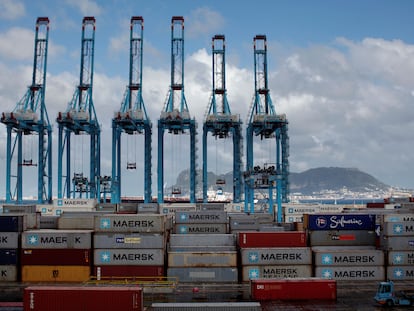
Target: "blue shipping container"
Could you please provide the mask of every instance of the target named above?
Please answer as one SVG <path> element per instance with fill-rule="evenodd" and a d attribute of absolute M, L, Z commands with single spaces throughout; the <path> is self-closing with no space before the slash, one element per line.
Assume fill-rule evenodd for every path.
<path fill-rule="evenodd" d="M 305 225 L 307 229 L 312 230 L 375 230 L 375 215 L 365 214 L 307 214 L 309 215 L 304 215 Z"/>
<path fill-rule="evenodd" d="M 16 265 L 18 262 L 18 253 L 16 249 L 0 249 L 0 265 Z"/>
<path fill-rule="evenodd" d="M 0 231 L 3 232 L 22 232 L 25 228 L 23 227 L 24 221 L 24 215 L 15 216 L 5 215 L 1 215 L 0 218 Z"/>

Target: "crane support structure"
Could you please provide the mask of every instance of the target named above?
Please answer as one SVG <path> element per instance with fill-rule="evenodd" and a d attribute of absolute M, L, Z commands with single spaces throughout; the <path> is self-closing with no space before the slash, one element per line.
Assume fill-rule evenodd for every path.
<path fill-rule="evenodd" d="M 80 82 L 65 112 L 59 112 L 57 118 L 58 128 L 58 202 L 63 198 L 70 198 L 81 197 L 85 194 L 86 198 L 97 199 L 100 197 L 100 127 L 97 118 L 92 98 L 94 59 L 95 25 L 96 18 L 88 16 L 83 18 L 82 27 L 81 50 Z M 90 171 L 89 178 L 82 172 L 75 172 L 72 179 L 72 191 L 71 188 L 71 134 L 80 135 L 85 134 L 90 136 L 90 152 L 89 167 Z M 63 167 L 65 159 L 66 163 L 65 171 Z"/>
<path fill-rule="evenodd" d="M 19 204 L 23 202 L 23 168 L 30 166 L 37 166 L 38 176 L 37 203 L 52 203 L 52 128 L 48 116 L 45 103 L 46 73 L 48 47 L 49 19 L 46 17 L 39 17 L 36 22 L 34 57 L 32 83 L 23 97 L 17 104 L 12 112 L 2 112 L 1 122 L 5 124 L 7 128 L 6 165 L 6 202 Z M 23 149 L 24 145 L 23 143 L 24 137 L 38 135 L 38 147 L 37 164 L 32 158 L 24 159 Z M 16 173 L 12 172 L 12 164 L 17 164 Z M 12 189 L 12 176 L 16 181 L 14 189 Z"/>
<path fill-rule="evenodd" d="M 273 191 L 276 190 L 277 206 L 277 221 L 281 222 L 282 214 L 282 210 L 281 203 L 288 201 L 289 184 L 288 180 L 289 174 L 289 166 L 288 159 L 289 153 L 288 122 L 284 114 L 276 114 L 270 95 L 268 85 L 267 62 L 267 43 L 265 35 L 256 35 L 254 39 L 255 92 L 254 99 L 250 110 L 246 133 L 247 146 L 246 169 L 244 173 L 245 189 L 245 212 L 254 213 L 254 195 L 255 189 L 268 189 L 269 193 L 269 212 L 274 214 L 275 212 L 273 205 Z M 262 167 L 254 164 L 253 140 L 254 136 L 258 136 L 261 140 L 266 139 L 276 139 L 275 159 L 269 159 L 269 163 L 275 163 L 275 165 L 271 164 L 266 164 Z"/>
<path fill-rule="evenodd" d="M 130 29 L 130 52 L 129 75 L 129 82 L 119 111 L 117 112 L 112 120 L 112 188 L 111 203 L 120 203 L 121 199 L 121 134 L 125 133 L 129 135 L 144 134 L 144 192 L 145 190 L 144 199 L 145 203 L 149 203 L 152 199 L 151 184 L 151 163 L 152 159 L 151 150 L 151 146 L 152 124 L 148 117 L 145 107 L 142 95 L 142 70 L 143 48 L 143 37 L 144 21 L 141 16 L 135 16 L 131 18 Z M 127 163 L 127 169 L 136 169 L 136 162 Z"/>
<path fill-rule="evenodd" d="M 195 119 L 191 119 L 184 93 L 184 18 L 181 16 L 173 16 L 171 23 L 171 84 L 165 105 L 158 122 L 158 165 L 157 169 L 158 179 L 158 203 L 164 203 L 164 133 L 166 129 L 169 134 L 180 135 L 189 131 L 190 135 L 190 202 L 195 204 L 196 176 L 196 129 L 197 125 Z"/>
<path fill-rule="evenodd" d="M 241 145 L 242 141 L 241 128 L 242 123 L 238 115 L 231 114 L 230 107 L 228 103 L 226 89 L 225 62 L 225 35 L 215 35 L 212 39 L 212 85 L 213 87 L 210 101 L 203 126 L 203 200 L 206 204 L 208 200 L 207 196 L 208 180 L 207 163 L 208 159 L 207 152 L 208 147 L 207 140 L 208 133 L 211 132 L 213 137 L 220 139 L 228 138 L 231 135 L 233 139 L 233 202 L 238 203 L 241 199 L 241 185 L 242 181 L 241 174 Z M 224 183 L 224 179 L 216 182 L 219 183 Z"/>

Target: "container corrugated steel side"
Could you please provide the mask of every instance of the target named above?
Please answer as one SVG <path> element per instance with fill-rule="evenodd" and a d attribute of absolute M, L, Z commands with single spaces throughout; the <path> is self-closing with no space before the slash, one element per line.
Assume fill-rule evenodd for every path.
<path fill-rule="evenodd" d="M 237 267 L 237 251 L 231 252 L 224 252 L 220 253 L 214 252 L 168 252 L 168 267 Z"/>
<path fill-rule="evenodd" d="M 182 234 L 170 234 L 170 246 L 173 247 L 187 247 L 187 246 L 191 247 L 196 246 L 212 246 L 216 247 L 225 246 L 236 246 L 235 238 L 233 234 L 216 234 L 212 237 L 211 235 L 189 234 L 184 235 Z"/>
<path fill-rule="evenodd" d="M 389 251 L 388 254 L 388 264 L 389 266 L 400 265 L 414 265 L 414 250 L 412 251 Z"/>
<path fill-rule="evenodd" d="M 94 265 L 147 265 L 156 266 L 163 265 L 165 260 L 165 253 L 164 249 L 94 249 Z"/>
<path fill-rule="evenodd" d="M 380 243 L 381 248 L 388 250 L 414 250 L 414 236 L 381 236 Z"/>
<path fill-rule="evenodd" d="M 405 281 L 409 280 L 414 281 L 414 265 L 407 265 L 405 266 L 388 266 L 387 269 L 387 279 L 395 281 Z"/>
<path fill-rule="evenodd" d="M 19 267 L 18 265 L 0 265 L 0 282 L 13 282 L 18 281 L 18 277 Z"/>
<path fill-rule="evenodd" d="M 40 229 L 57 229 L 58 227 L 58 222 L 59 216 L 53 216 L 41 215 L 40 218 Z"/>
<path fill-rule="evenodd" d="M 0 249 L 0 265 L 17 265 L 18 263 L 18 249 Z"/>
<path fill-rule="evenodd" d="M 79 265 L 90 266 L 92 262 L 92 256 L 91 249 L 57 249 L 21 249 L 20 256 L 20 261 L 21 265 Z"/>
<path fill-rule="evenodd" d="M 141 288 L 136 286 L 107 286 L 103 287 L 87 286 L 73 286 L 69 287 L 59 286 L 30 286 L 24 289 L 23 299 L 24 301 L 24 311 L 72 311 L 76 310 L 101 311 L 111 311 L 115 310 L 130 311 L 144 311 L 143 300 L 143 292 Z"/>
<path fill-rule="evenodd" d="M 311 246 L 348 246 L 375 246 L 376 240 L 376 235 L 375 231 L 357 230 L 329 230 L 325 231 L 310 231 L 309 233 Z"/>
<path fill-rule="evenodd" d="M 91 272 L 91 268 L 88 266 L 64 266 L 58 265 L 54 266 L 32 265 L 21 265 L 21 276 L 22 282 L 84 282 L 89 280 Z"/>
<path fill-rule="evenodd" d="M 414 236 L 414 221 L 408 221 L 406 222 L 387 222 L 383 224 L 383 234 L 387 236 Z"/>
<path fill-rule="evenodd" d="M 72 215 L 74 216 L 65 215 L 66 213 L 62 214 L 58 219 L 58 229 L 63 230 L 84 229 L 93 230 L 94 228 L 94 214 L 84 213 L 84 215 Z"/>
<path fill-rule="evenodd" d="M 183 282 L 188 283 L 188 282 L 223 283 L 234 283 L 238 282 L 238 269 L 235 267 L 208 267 L 210 268 L 202 267 L 187 267 L 181 268 L 172 267 L 167 269 L 167 277 L 178 277 L 179 282 Z"/>
<path fill-rule="evenodd" d="M 164 265 L 156 266 L 138 266 L 134 265 L 124 266 L 102 266 L 98 265 L 93 267 L 93 275 L 98 279 L 107 279 L 113 277 L 117 278 L 118 277 L 130 277 L 134 278 L 145 277 L 160 277 L 164 276 L 165 270 Z"/>
<path fill-rule="evenodd" d="M 95 224 L 94 228 L 96 232 L 117 232 L 158 233 L 164 233 L 166 219 L 165 215 L 151 214 L 127 214 L 123 215 L 119 214 L 108 214 L 104 216 L 95 216 Z"/>
<path fill-rule="evenodd" d="M 242 281 L 245 282 L 252 280 L 250 279 L 265 278 L 303 278 L 312 277 L 312 265 L 293 265 L 289 266 L 283 265 L 260 265 L 254 266 L 246 265 L 242 267 Z"/>
<path fill-rule="evenodd" d="M 225 204 L 223 203 L 216 203 L 212 202 L 210 203 L 202 203 L 198 204 L 198 208 L 201 210 L 206 211 L 224 211 L 225 209 Z"/>
<path fill-rule="evenodd" d="M 243 265 L 305 265 L 312 264 L 312 256 L 311 249 L 306 247 L 300 247 L 296 248 L 244 248 L 240 249 L 241 263 Z"/>
<path fill-rule="evenodd" d="M 414 213 L 393 213 L 391 214 L 385 214 L 378 217 L 380 219 L 380 223 L 395 222 L 413 222 L 414 220 Z"/>
<path fill-rule="evenodd" d="M 159 207 L 158 203 L 139 203 L 138 206 L 138 213 L 151 213 L 151 214 L 155 213 L 155 214 L 159 213 Z"/>
<path fill-rule="evenodd" d="M 363 266 L 384 266 L 384 252 L 381 250 L 360 250 L 350 249 L 348 250 L 344 247 L 339 247 L 330 251 L 314 251 L 314 264 L 317 266 L 356 266 L 354 265 Z"/>
<path fill-rule="evenodd" d="M 222 311 L 260 311 L 262 310 L 261 306 L 259 302 L 177 302 L 175 303 L 152 303 L 151 310 L 156 311 L 203 311 L 207 310 Z"/>
<path fill-rule="evenodd" d="M 208 224 L 199 223 L 201 224 L 193 223 L 191 224 L 175 224 L 174 229 L 174 233 L 179 234 L 226 234 L 227 232 L 227 224 L 223 223 L 213 224 L 208 223 Z"/>
<path fill-rule="evenodd" d="M 91 248 L 92 236 L 92 230 L 63 230 L 43 229 L 41 230 L 29 230 L 22 233 L 21 238 L 22 242 L 20 247 L 29 249 L 34 248 L 67 248 L 86 249 Z"/>
<path fill-rule="evenodd" d="M 94 248 L 100 249 L 109 248 L 154 248 L 152 249 L 160 248 L 164 248 L 166 243 L 165 239 L 165 235 L 160 234 L 156 233 L 152 234 L 153 233 L 95 233 L 93 236 L 93 242 Z"/>
<path fill-rule="evenodd" d="M 0 214 L 0 230 L 3 232 L 21 232 L 27 229 L 26 215 L 18 215 Z"/>
<path fill-rule="evenodd" d="M 159 204 L 159 210 L 160 214 L 169 215 L 176 215 L 174 214 L 178 211 L 193 211 L 197 210 L 196 204 L 188 203 L 170 204 L 172 203 L 161 203 L 163 204 Z"/>
<path fill-rule="evenodd" d="M 223 211 L 211 211 L 207 210 L 205 211 L 177 211 L 175 214 L 175 223 L 180 224 L 184 224 L 205 223 L 203 224 L 212 223 L 227 223 L 228 221 L 227 217 L 227 213 Z"/>
<path fill-rule="evenodd" d="M 240 232 L 238 235 L 238 245 L 242 248 L 252 248 L 257 247 L 261 248 L 266 247 L 307 247 L 307 239 L 305 231 L 293 231 L 291 232 Z"/>
<path fill-rule="evenodd" d="M 20 234 L 21 233 L 15 232 L 0 232 L 0 249 L 4 248 L 13 249 L 19 248 Z"/>
<path fill-rule="evenodd" d="M 348 266 L 346 267 L 342 266 L 338 266 L 322 267 L 320 266 L 315 268 L 315 277 L 319 277 L 327 279 L 333 279 L 343 281 L 381 281 L 385 280 L 385 270 L 384 266 L 363 266 L 365 267 L 357 266 Z"/>
<path fill-rule="evenodd" d="M 169 246 L 168 251 L 177 252 L 226 252 L 233 251 L 237 250 L 237 249 L 236 245 L 230 246 L 205 246 L 201 245 L 199 246 Z"/>
<path fill-rule="evenodd" d="M 304 224 L 306 229 L 313 230 L 375 230 L 375 215 L 371 214 L 343 214 L 304 214 Z"/>
<path fill-rule="evenodd" d="M 3 207 L 3 213 L 36 213 L 36 205 L 14 205 L 4 204 Z"/>
<path fill-rule="evenodd" d="M 295 279 L 253 279 L 250 283 L 250 290 L 252 299 L 261 301 L 270 300 L 337 300 L 337 285 L 335 280 L 329 280 L 318 278 L 297 278 Z"/>

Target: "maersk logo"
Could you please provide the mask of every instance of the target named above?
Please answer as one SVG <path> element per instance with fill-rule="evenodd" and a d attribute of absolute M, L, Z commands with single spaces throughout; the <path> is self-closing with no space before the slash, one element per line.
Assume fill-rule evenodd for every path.
<path fill-rule="evenodd" d="M 394 224 L 393 227 L 393 233 L 398 234 L 404 233 L 403 232 L 403 225 L 401 224 Z"/>
<path fill-rule="evenodd" d="M 249 272 L 249 279 L 254 279 L 258 278 L 260 274 L 259 275 L 259 270 L 257 269 L 250 269 Z"/>
<path fill-rule="evenodd" d="M 293 213 L 293 208 L 288 208 L 288 212 L 290 213 Z"/>
<path fill-rule="evenodd" d="M 396 268 L 395 270 L 394 268 L 393 274 L 395 278 L 402 278 L 404 275 L 404 273 L 402 269 L 398 268 Z"/>
<path fill-rule="evenodd" d="M 179 233 L 184 234 L 185 234 L 189 231 L 188 230 L 187 226 L 180 226 L 179 229 Z"/>
<path fill-rule="evenodd" d="M 30 245 L 38 245 L 39 241 L 38 235 L 34 234 L 33 235 L 29 235 L 27 238 L 27 243 Z"/>
<path fill-rule="evenodd" d="M 394 255 L 393 256 L 393 263 L 395 264 L 399 264 L 403 262 L 403 258 L 404 259 L 402 254 L 396 254 Z"/>
<path fill-rule="evenodd" d="M 259 254 L 256 252 L 249 252 L 248 255 L 248 259 L 250 263 L 254 263 L 258 262 L 259 258 Z"/>
<path fill-rule="evenodd" d="M 106 262 L 110 262 L 111 258 L 111 256 L 109 252 L 105 251 L 100 253 L 100 258 L 101 262 L 106 263 Z"/>
<path fill-rule="evenodd" d="M 179 216 L 180 220 L 184 221 L 187 220 L 188 217 L 187 214 L 184 213 L 179 215 L 181 216 L 180 217 Z"/>
<path fill-rule="evenodd" d="M 327 225 L 327 221 L 325 217 L 320 216 L 320 218 L 319 216 L 316 220 L 316 225 L 320 228 L 325 228 Z"/>
<path fill-rule="evenodd" d="M 333 260 L 333 258 L 331 254 L 323 254 L 322 257 L 321 262 L 322 260 L 322 264 L 327 265 L 328 265 L 332 264 Z"/>
<path fill-rule="evenodd" d="M 108 229 L 112 226 L 111 225 L 110 219 L 106 218 L 102 218 L 100 221 L 100 228 L 103 229 Z"/>
<path fill-rule="evenodd" d="M 329 279 L 331 279 L 333 275 L 333 271 L 330 269 L 326 269 L 322 270 L 322 278 Z"/>

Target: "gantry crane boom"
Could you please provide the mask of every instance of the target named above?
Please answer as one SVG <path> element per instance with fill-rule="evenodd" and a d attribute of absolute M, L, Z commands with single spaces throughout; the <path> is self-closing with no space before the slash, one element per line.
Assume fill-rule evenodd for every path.
<path fill-rule="evenodd" d="M 284 114 L 277 114 L 271 100 L 268 84 L 267 59 L 267 41 L 265 35 L 258 35 L 254 37 L 254 53 L 255 93 L 253 102 L 250 110 L 246 133 L 247 146 L 246 150 L 247 154 L 246 159 L 246 170 L 244 174 L 245 182 L 245 211 L 254 212 L 254 189 L 269 189 L 269 211 L 273 214 L 273 190 L 277 188 L 278 221 L 281 221 L 281 202 L 287 202 L 289 188 L 288 179 L 289 172 L 288 153 L 288 122 Z M 259 136 L 262 140 L 275 138 L 276 142 L 275 159 L 269 159 L 270 164 L 263 167 L 254 164 L 253 153 L 253 140 L 254 136 Z"/>
<path fill-rule="evenodd" d="M 112 122 L 113 135 L 112 136 L 112 188 L 111 203 L 120 203 L 121 199 L 121 134 L 124 132 L 129 135 L 144 133 L 144 153 L 144 189 L 145 193 L 144 198 L 145 203 L 149 203 L 152 199 L 151 182 L 151 145 L 152 125 L 147 114 L 142 95 L 142 73 L 143 51 L 143 39 L 144 21 L 141 16 L 135 16 L 131 18 L 130 29 L 130 51 L 129 74 L 129 82 L 121 106 L 120 111 L 116 112 Z M 127 164 L 127 169 L 136 169 L 136 162 Z"/>
<path fill-rule="evenodd" d="M 46 76 L 49 28 L 49 19 L 46 17 L 38 17 L 36 24 L 33 70 L 32 79 L 32 83 L 23 97 L 17 104 L 13 112 L 2 114 L 1 120 L 7 127 L 6 186 L 6 202 L 10 203 L 13 202 L 22 203 L 23 199 L 23 167 L 30 166 L 38 166 L 38 193 L 37 202 L 43 203 L 52 201 L 52 140 L 51 136 L 52 130 L 47 113 L 45 101 Z M 23 136 L 38 134 L 38 163 L 36 164 L 33 159 L 23 159 Z M 17 143 L 17 167 L 15 175 L 12 172 L 12 164 L 15 157 L 16 145 Z M 12 175 L 16 177 L 16 185 L 13 192 L 11 185 L 12 181 Z"/>
<path fill-rule="evenodd" d="M 94 54 L 95 34 L 95 25 L 96 21 L 94 17 L 88 16 L 83 18 L 82 25 L 81 52 L 80 81 L 78 86 L 65 112 L 59 112 L 57 119 L 59 132 L 58 143 L 58 199 L 75 197 L 77 192 L 81 198 L 84 192 L 86 197 L 94 199 L 100 197 L 100 126 L 98 122 L 92 98 L 93 90 Z M 71 134 L 86 134 L 90 136 L 90 154 L 89 169 L 90 167 L 89 180 L 82 172 L 74 174 L 72 181 L 73 190 L 71 192 Z M 63 161 L 65 157 L 66 163 L 65 173 L 63 171 Z"/>
<path fill-rule="evenodd" d="M 237 203 L 241 201 L 241 142 L 242 138 L 241 133 L 241 124 L 240 117 L 231 113 L 230 107 L 227 99 L 225 65 L 225 35 L 215 35 L 212 39 L 212 93 L 210 102 L 208 108 L 203 127 L 203 201 L 207 203 L 208 174 L 207 169 L 208 151 L 207 136 L 210 131 L 215 138 L 224 139 L 232 134 L 233 140 L 233 201 Z M 216 181 L 217 184 L 224 183 L 223 179 Z"/>
<path fill-rule="evenodd" d="M 189 130 L 190 134 L 190 202 L 195 203 L 196 173 L 196 129 L 197 125 L 195 119 L 191 119 L 185 97 L 184 92 L 184 18 L 181 16 L 173 16 L 171 23 L 171 82 L 169 92 L 165 106 L 158 121 L 158 166 L 157 170 L 158 176 L 158 202 L 163 204 L 164 200 L 164 131 L 168 129 L 168 132 L 176 135 L 184 133 Z"/>

